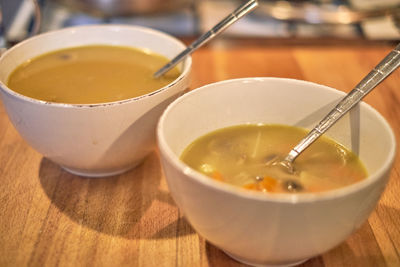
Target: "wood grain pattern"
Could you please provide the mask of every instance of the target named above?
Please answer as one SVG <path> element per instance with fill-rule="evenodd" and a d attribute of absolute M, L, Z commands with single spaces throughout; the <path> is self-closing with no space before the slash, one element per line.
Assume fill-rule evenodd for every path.
<path fill-rule="evenodd" d="M 140 166 L 124 174 L 108 178 L 90 179 L 75 176 L 64 171 L 60 167 L 43 157 L 24 142 L 8 120 L 4 107 L 0 105 L 0 266 L 245 266 L 231 259 L 220 250 L 195 233 L 179 211 L 169 193 L 160 165 L 157 151 L 149 155 Z M 221 39 L 193 54 L 193 69 L 191 89 L 213 82 L 233 78 L 257 76 L 272 76 L 302 79 L 327 85 L 348 92 L 394 47 L 389 45 L 318 46 L 288 45 L 281 47 L 260 42 L 238 44 Z M 301 265 L 307 266 L 400 266 L 400 159 L 397 157 L 388 186 L 377 207 L 367 222 L 345 242 L 332 250 Z M 400 71 L 396 71 L 365 99 L 387 119 L 395 131 L 397 140 L 400 136 Z"/>

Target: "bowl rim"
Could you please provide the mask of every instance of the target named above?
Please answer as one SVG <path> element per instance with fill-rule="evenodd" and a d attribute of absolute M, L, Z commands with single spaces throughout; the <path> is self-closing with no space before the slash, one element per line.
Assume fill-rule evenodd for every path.
<path fill-rule="evenodd" d="M 137 101 L 163 92 L 169 88 L 174 86 L 184 79 L 189 76 L 192 64 L 192 59 L 189 54 L 183 61 L 183 68 L 181 74 L 172 82 L 154 91 L 136 97 L 109 102 L 93 103 L 85 104 L 63 103 L 40 100 L 19 93 L 9 88 L 4 82 L 0 80 L 0 91 L 4 91 L 6 93 L 23 101 L 26 101 L 34 104 L 58 107 L 67 108 L 91 108 L 100 107 L 123 104 Z M 92 24 L 90 25 L 82 25 L 67 27 L 42 33 L 23 40 L 5 51 L 0 57 L 0 61 L 14 51 L 25 44 L 37 39 L 42 38 L 56 34 L 72 34 L 77 31 L 81 30 L 98 29 L 102 29 L 112 31 L 120 31 L 121 29 L 138 31 L 150 33 L 167 39 L 178 46 L 182 46 L 182 50 L 186 48 L 186 46 L 183 42 L 171 35 L 162 31 L 147 27 L 135 25 L 113 24 Z M 47 52 L 55 51 L 58 49 L 50 50 Z M 79 45 L 75 46 L 69 46 L 72 47 L 78 47 Z"/>
<path fill-rule="evenodd" d="M 396 152 L 396 140 L 393 130 L 388 122 L 380 113 L 367 103 L 362 101 L 360 103 L 368 112 L 372 112 L 383 124 L 389 135 L 390 140 L 393 145 L 388 154 L 388 160 L 382 166 L 377 169 L 373 175 L 368 175 L 366 179 L 347 186 L 336 189 L 315 193 L 300 193 L 296 194 L 280 193 L 267 194 L 260 192 L 243 189 L 236 186 L 211 179 L 207 176 L 191 168 L 181 161 L 168 145 L 163 132 L 165 121 L 170 111 L 177 105 L 201 91 L 208 90 L 216 90 L 215 86 L 222 84 L 252 81 L 259 81 L 266 82 L 274 80 L 292 83 L 300 83 L 308 85 L 315 86 L 344 95 L 346 94 L 341 91 L 327 86 L 312 82 L 298 79 L 274 77 L 249 77 L 247 78 L 240 78 L 225 80 L 205 85 L 191 91 L 181 96 L 171 103 L 166 108 L 160 118 L 157 127 L 157 141 L 160 152 L 160 157 L 162 157 L 190 179 L 200 184 L 213 190 L 251 200 L 255 200 L 265 202 L 273 202 L 294 204 L 299 203 L 306 203 L 318 201 L 324 201 L 344 197 L 365 189 L 379 180 L 384 178 L 384 173 L 390 170 L 395 158 Z"/>

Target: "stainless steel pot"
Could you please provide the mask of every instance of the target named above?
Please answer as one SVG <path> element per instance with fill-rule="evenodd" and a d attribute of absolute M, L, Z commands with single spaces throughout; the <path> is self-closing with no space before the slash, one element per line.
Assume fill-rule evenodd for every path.
<path fill-rule="evenodd" d="M 31 30 L 28 32 L 21 34 L 10 34 L 9 30 L 5 24 L 2 16 L 4 11 L 3 8 L 5 7 L 0 5 L 0 55 L 6 51 L 10 47 L 21 41 L 38 33 L 40 29 L 42 21 L 41 10 L 39 4 L 37 0 L 30 0 L 32 1 L 27 1 L 23 3 L 24 9 L 28 14 L 31 10 L 32 19 L 33 18 Z M 20 21 L 17 21 L 16 24 L 20 24 Z M 13 22 L 9 22 L 9 24 L 13 24 Z M 13 26 L 8 25 L 9 28 Z M 14 20 L 15 22 L 15 17 Z"/>
<path fill-rule="evenodd" d="M 75 9 L 78 9 L 91 14 L 108 17 L 113 16 L 126 16 L 136 14 L 149 14 L 154 13 L 169 12 L 175 10 L 180 9 L 191 4 L 194 0 L 51 0 L 57 2 Z"/>

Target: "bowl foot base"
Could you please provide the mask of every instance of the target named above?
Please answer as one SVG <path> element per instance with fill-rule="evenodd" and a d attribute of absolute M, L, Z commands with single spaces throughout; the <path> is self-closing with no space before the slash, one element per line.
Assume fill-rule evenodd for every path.
<path fill-rule="evenodd" d="M 115 170 L 107 171 L 97 171 L 99 172 L 94 171 L 90 171 L 62 166 L 61 167 L 66 171 L 72 174 L 89 178 L 100 178 L 105 177 L 118 175 L 126 172 L 134 168 L 142 162 L 140 161 L 136 163 L 138 164 L 131 165 L 131 166 Z"/>
<path fill-rule="evenodd" d="M 224 251 L 227 255 L 237 261 L 251 266 L 260 267 L 287 267 L 299 265 L 307 261 L 309 259 L 304 259 L 299 261 L 291 262 L 283 264 L 275 264 L 273 263 L 269 264 L 267 263 L 263 264 L 251 262 L 247 260 L 232 254 L 228 252 Z"/>

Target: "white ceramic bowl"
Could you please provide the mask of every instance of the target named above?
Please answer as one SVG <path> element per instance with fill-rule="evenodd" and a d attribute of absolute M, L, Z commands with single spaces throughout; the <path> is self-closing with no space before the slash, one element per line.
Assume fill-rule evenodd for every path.
<path fill-rule="evenodd" d="M 364 222 L 375 207 L 386 184 L 395 155 L 395 137 L 390 127 L 383 117 L 366 103 L 362 103 L 330 129 L 327 134 L 357 153 L 365 164 L 369 174 L 368 178 L 356 184 L 339 189 L 321 193 L 289 194 L 265 194 L 242 189 L 211 179 L 192 169 L 179 160 L 180 154 L 187 145 L 200 136 L 219 128 L 246 123 L 276 123 L 311 128 L 343 97 L 344 93 L 321 85 L 297 80 L 274 78 L 248 78 L 220 82 L 202 87 L 185 94 L 171 104 L 162 115 L 158 124 L 157 135 L 162 163 L 170 191 L 177 204 L 193 227 L 199 234 L 237 260 L 253 265 L 295 265 L 330 249 L 342 242 Z"/>
<path fill-rule="evenodd" d="M 86 176 L 107 176 L 123 172 L 135 166 L 155 147 L 155 129 L 158 119 L 165 107 L 188 88 L 191 65 L 190 56 L 180 66 L 182 74 L 173 82 L 162 88 L 149 94 L 126 100 L 101 104 L 84 105 L 51 103 L 30 98 L 19 94 L 9 89 L 6 85 L 10 73 L 19 65 L 29 59 L 50 51 L 71 47 L 94 44 L 117 45 L 149 49 L 168 58 L 172 58 L 184 49 L 185 45 L 173 37 L 157 31 L 142 27 L 115 25 L 95 25 L 91 26 L 79 26 L 42 34 L 21 42 L 4 53 L 0 59 L 0 93 L 7 113 L 12 123 L 23 138 L 34 148 L 46 157 L 59 164 L 67 170 L 73 173 Z"/>

